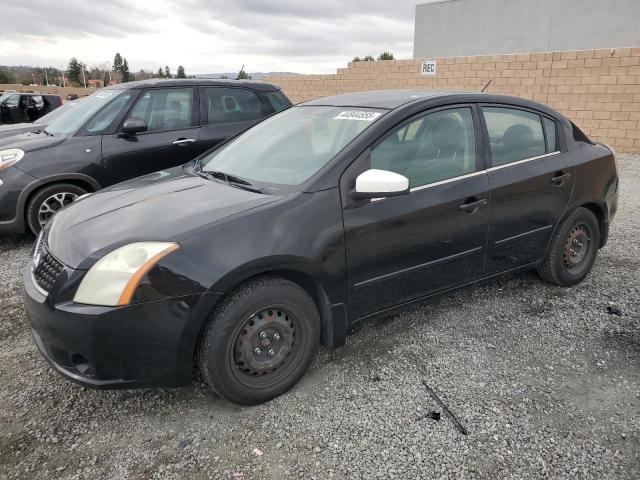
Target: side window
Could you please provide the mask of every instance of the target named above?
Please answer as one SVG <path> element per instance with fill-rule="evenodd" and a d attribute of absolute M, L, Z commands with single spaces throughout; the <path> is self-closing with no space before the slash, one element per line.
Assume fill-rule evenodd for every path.
<path fill-rule="evenodd" d="M 252 90 L 241 88 L 210 87 L 205 89 L 205 98 L 208 114 L 208 124 L 230 123 L 248 121 L 260 119 L 262 115 L 262 106 L 259 98 Z"/>
<path fill-rule="evenodd" d="M 99 134 L 109 129 L 116 118 L 126 105 L 131 97 L 131 93 L 125 93 L 119 96 L 105 107 L 87 124 L 86 129 L 87 132 L 93 134 Z"/>
<path fill-rule="evenodd" d="M 151 89 L 144 93 L 142 97 L 137 101 L 128 118 L 139 118 L 145 120 L 148 126 L 147 133 L 177 130 L 191 128 L 192 122 L 193 88 L 166 88 L 164 89 Z"/>
<path fill-rule="evenodd" d="M 543 123 L 546 137 L 547 147 L 547 153 L 555 152 L 559 150 L 557 143 L 556 128 L 556 122 L 546 117 L 543 117 Z"/>
<path fill-rule="evenodd" d="M 12 95 L 5 101 L 5 106 L 10 107 L 17 107 L 20 101 L 20 95 Z"/>
<path fill-rule="evenodd" d="M 371 154 L 371 168 L 387 170 L 402 174 L 408 178 L 411 188 L 420 186 L 474 172 L 476 167 L 475 135 L 471 108 L 465 107 L 434 112 L 418 119 L 396 130 L 374 149 Z"/>
<path fill-rule="evenodd" d="M 521 110 L 499 107 L 483 107 L 483 112 L 489 135 L 493 167 L 541 155 L 547 153 L 540 115 Z"/>
<path fill-rule="evenodd" d="M 271 105 L 275 113 L 282 111 L 289 107 L 289 103 L 288 103 L 280 92 L 269 92 L 265 94 L 267 99 Z"/>

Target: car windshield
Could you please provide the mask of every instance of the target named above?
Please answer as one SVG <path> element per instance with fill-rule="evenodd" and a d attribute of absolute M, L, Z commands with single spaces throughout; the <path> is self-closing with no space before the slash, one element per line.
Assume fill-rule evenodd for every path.
<path fill-rule="evenodd" d="M 247 131 L 232 141 L 200 159 L 200 166 L 204 172 L 215 172 L 219 176 L 235 177 L 252 183 L 265 184 L 276 187 L 280 185 L 292 186 L 301 184 L 323 167 L 344 147 L 382 115 L 384 111 L 365 108 L 322 106 L 302 106 L 288 109 L 271 117 Z"/>
<path fill-rule="evenodd" d="M 64 103 L 64 104 L 38 119 L 34 123 L 42 125 L 47 125 L 52 123 L 64 114 L 65 114 L 77 106 L 80 101 L 69 101 Z"/>
<path fill-rule="evenodd" d="M 97 112 L 104 106 L 122 94 L 126 90 L 110 90 L 99 91 L 84 99 L 74 108 L 63 114 L 46 127 L 45 132 L 54 136 L 69 136 L 73 135 Z"/>
<path fill-rule="evenodd" d="M 0 104 L 2 104 L 6 99 L 10 97 L 12 93 L 5 93 L 1 95 L 0 96 Z"/>

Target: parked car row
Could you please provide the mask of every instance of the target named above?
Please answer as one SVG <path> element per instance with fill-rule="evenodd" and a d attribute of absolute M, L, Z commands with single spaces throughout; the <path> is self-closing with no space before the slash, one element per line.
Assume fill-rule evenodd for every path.
<path fill-rule="evenodd" d="M 194 363 L 215 392 L 240 405 L 267 401 L 294 386 L 309 366 L 320 342 L 331 348 L 342 345 L 354 324 L 398 311 L 434 295 L 515 271 L 535 268 L 544 280 L 562 286 L 577 285 L 591 270 L 599 249 L 606 244 L 618 197 L 618 170 L 613 150 L 590 141 L 574 124 L 553 110 L 531 101 L 490 94 L 405 91 L 364 92 L 319 99 L 292 107 L 276 86 L 254 83 L 192 82 L 145 82 L 102 90 L 41 132 L 4 141 L 0 147 L 0 192 L 5 191 L 0 205 L 13 204 L 13 210 L 3 212 L 6 230 L 22 230 L 24 215 L 31 230 L 41 230 L 24 274 L 25 306 L 36 345 L 55 370 L 73 381 L 99 388 L 175 386 L 191 383 Z M 76 199 L 74 204 L 55 212 L 54 201 L 62 206 Z M 113 185 L 87 196 L 86 192 Z"/>
<path fill-rule="evenodd" d="M 7 92 L 0 96 L 0 125 L 5 124 L 26 123 L 33 122 L 63 105 L 60 95 L 29 93 Z"/>
<path fill-rule="evenodd" d="M 47 127 L 51 123 L 63 114 L 77 105 L 77 101 L 67 102 L 33 122 L 29 122 L 10 124 L 0 125 L 0 139 L 11 137 L 23 133 L 40 131 Z"/>

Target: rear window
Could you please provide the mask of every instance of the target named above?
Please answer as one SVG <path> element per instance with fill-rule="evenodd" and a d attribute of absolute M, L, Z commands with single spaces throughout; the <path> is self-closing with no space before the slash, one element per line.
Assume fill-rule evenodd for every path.
<path fill-rule="evenodd" d="M 542 155 L 548 152 L 542 125 L 541 116 L 536 113 L 517 109 L 500 107 L 483 107 L 483 112 L 490 140 L 490 145 L 492 157 L 492 165 L 497 166 Z"/>
<path fill-rule="evenodd" d="M 262 105 L 257 95 L 253 91 L 242 88 L 210 87 L 205 89 L 205 97 L 208 119 L 208 124 L 233 123 L 257 120 L 262 117 Z"/>
<path fill-rule="evenodd" d="M 593 143 L 586 135 L 583 131 L 572 122 L 571 122 L 573 133 L 574 140 L 578 142 L 583 142 L 591 144 L 593 144 Z"/>

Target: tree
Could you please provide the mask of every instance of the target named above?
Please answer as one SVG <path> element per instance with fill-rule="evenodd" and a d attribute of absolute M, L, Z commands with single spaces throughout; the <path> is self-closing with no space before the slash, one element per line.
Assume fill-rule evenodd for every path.
<path fill-rule="evenodd" d="M 379 55 L 378 60 L 383 60 L 381 61 L 388 60 L 394 60 L 394 56 L 393 55 L 391 52 L 384 52 Z"/>
<path fill-rule="evenodd" d="M 164 78 L 164 73 L 161 67 L 158 70 L 157 74 L 157 78 Z"/>
<path fill-rule="evenodd" d="M 172 75 L 169 67 L 167 66 L 165 66 L 164 75 L 167 78 L 172 78 Z"/>
<path fill-rule="evenodd" d="M 373 56 L 369 55 L 368 55 L 363 58 L 363 61 L 373 61 L 375 60 Z"/>
<path fill-rule="evenodd" d="M 251 76 L 247 74 L 244 70 L 244 66 L 239 72 L 237 78 L 237 80 L 242 80 L 251 79 Z"/>
<path fill-rule="evenodd" d="M 353 58 L 352 62 L 359 62 L 363 60 L 358 56 L 357 56 Z"/>
<path fill-rule="evenodd" d="M 125 83 L 131 81 L 130 74 L 127 59 L 125 58 L 122 65 L 121 69 L 122 77 L 122 82 Z"/>
<path fill-rule="evenodd" d="M 120 72 L 121 72 L 123 65 L 123 59 L 120 53 L 116 53 L 114 57 L 113 66 L 113 70 Z"/>
<path fill-rule="evenodd" d="M 185 70 L 183 66 L 179 66 L 178 65 L 176 78 L 180 79 L 184 78 L 187 78 L 185 72 Z"/>
<path fill-rule="evenodd" d="M 0 84 L 10 84 L 14 82 L 14 79 L 12 74 L 8 71 L 4 69 L 0 69 Z"/>
<path fill-rule="evenodd" d="M 69 62 L 67 69 L 67 76 L 69 81 L 78 84 L 82 84 L 82 73 L 83 65 L 74 57 L 72 57 Z"/>

